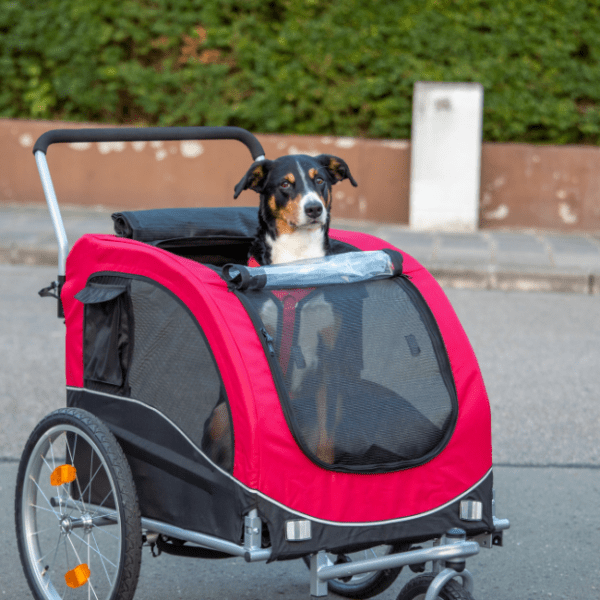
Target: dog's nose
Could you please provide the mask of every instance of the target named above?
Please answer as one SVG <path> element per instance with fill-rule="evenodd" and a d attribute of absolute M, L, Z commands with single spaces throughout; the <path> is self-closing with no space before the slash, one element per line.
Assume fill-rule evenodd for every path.
<path fill-rule="evenodd" d="M 305 212 L 308 217 L 314 219 L 318 218 L 323 212 L 323 207 L 321 203 L 317 202 L 309 202 L 305 207 Z"/>

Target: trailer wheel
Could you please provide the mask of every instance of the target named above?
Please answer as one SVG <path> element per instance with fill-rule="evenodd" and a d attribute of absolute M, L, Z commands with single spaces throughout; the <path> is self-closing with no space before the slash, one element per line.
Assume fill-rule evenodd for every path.
<path fill-rule="evenodd" d="M 370 598 L 379 594 L 389 588 L 400 574 L 402 567 L 399 567 L 380 571 L 361 574 L 345 578 L 328 580 L 328 589 L 338 595 L 359 600 Z M 329 554 L 330 561 L 335 564 L 378 557 L 409 550 L 411 544 L 397 544 L 393 545 L 383 545 L 363 551 L 345 554 Z M 310 557 L 303 557 L 305 564 L 310 567 Z"/>
<path fill-rule="evenodd" d="M 38 600 L 47 600 L 66 597 L 73 599 L 96 598 L 100 600 L 131 600 L 135 592 L 141 563 L 141 521 L 136 492 L 130 468 L 120 446 L 105 424 L 83 409 L 65 408 L 49 414 L 34 429 L 25 447 L 18 470 L 15 504 L 16 533 L 19 552 L 25 575 L 34 597 Z"/>
<path fill-rule="evenodd" d="M 435 577 L 433 574 L 425 574 L 412 579 L 406 584 L 397 597 L 397 600 L 424 600 L 428 589 Z M 473 600 L 472 595 L 461 585 L 455 580 L 451 578 L 442 589 L 437 597 L 438 600 Z"/>

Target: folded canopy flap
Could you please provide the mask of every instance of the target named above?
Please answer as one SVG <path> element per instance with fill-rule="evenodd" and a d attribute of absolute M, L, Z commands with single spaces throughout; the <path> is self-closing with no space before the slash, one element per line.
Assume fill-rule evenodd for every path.
<path fill-rule="evenodd" d="M 243 290 L 297 288 L 349 283 L 388 278 L 402 274 L 402 256 L 400 252 L 392 250 L 352 252 L 318 258 L 275 265 L 250 268 L 242 265 L 229 264 L 223 267 L 223 277 L 234 289 Z"/>
<path fill-rule="evenodd" d="M 181 208 L 118 212 L 112 215 L 115 232 L 118 236 L 149 243 L 173 239 L 199 237 L 254 237 L 258 222 L 257 209 L 250 207 L 218 207 L 216 208 Z"/>
<path fill-rule="evenodd" d="M 127 285 L 114 285 L 94 283 L 88 283 L 84 289 L 77 293 L 74 297 L 84 304 L 96 304 L 109 301 L 114 299 L 127 291 Z"/>

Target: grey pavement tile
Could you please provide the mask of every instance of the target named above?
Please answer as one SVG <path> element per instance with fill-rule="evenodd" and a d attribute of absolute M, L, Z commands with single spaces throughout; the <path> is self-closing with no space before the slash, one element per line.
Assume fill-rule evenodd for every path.
<path fill-rule="evenodd" d="M 379 227 L 373 234 L 386 241 L 407 253 L 422 263 L 427 263 L 432 260 L 434 252 L 434 237 L 430 234 L 418 232 L 412 232 L 402 229 L 398 229 L 391 227 Z"/>
<path fill-rule="evenodd" d="M 518 252 L 524 251 L 533 252 L 539 251 L 545 252 L 545 247 L 544 243 L 532 235 L 528 234 L 506 233 L 495 233 L 490 236 L 499 251 Z"/>
<path fill-rule="evenodd" d="M 597 244 L 595 240 L 583 237 L 550 235 L 543 236 L 551 250 L 554 263 L 558 268 L 569 268 L 575 270 L 588 272 L 595 269 L 600 270 L 600 244 Z"/>
<path fill-rule="evenodd" d="M 380 237 L 392 237 L 400 241 L 406 245 L 415 246 L 429 246 L 433 245 L 435 238 L 434 234 L 423 232 L 417 232 L 393 226 L 381 226 L 376 229 L 375 234 Z"/>
<path fill-rule="evenodd" d="M 482 268 L 490 263 L 492 256 L 492 250 L 489 241 L 479 234 L 442 234 L 437 235 L 437 243 L 434 258 L 436 264 L 445 264 L 451 266 L 478 267 Z"/>
<path fill-rule="evenodd" d="M 599 255 L 600 257 L 600 243 L 594 239 L 580 236 L 554 235 L 547 234 L 542 237 L 551 247 L 554 252 L 577 253 Z"/>
<path fill-rule="evenodd" d="M 438 248 L 431 263 L 432 266 L 453 268 L 478 269 L 486 269 L 490 262 L 490 250 L 478 251 L 466 251 L 468 250 L 459 251 L 447 250 L 442 248 Z"/>
<path fill-rule="evenodd" d="M 504 232 L 500 233 L 494 233 L 491 237 L 494 244 L 494 263 L 505 268 L 517 268 L 550 267 L 554 266 L 547 245 L 543 242 L 532 235 L 528 234 L 509 233 Z"/>
<path fill-rule="evenodd" d="M 442 247 L 465 249 L 474 249 L 476 250 L 489 248 L 490 243 L 483 234 L 457 234 L 439 233 L 436 237 Z"/>

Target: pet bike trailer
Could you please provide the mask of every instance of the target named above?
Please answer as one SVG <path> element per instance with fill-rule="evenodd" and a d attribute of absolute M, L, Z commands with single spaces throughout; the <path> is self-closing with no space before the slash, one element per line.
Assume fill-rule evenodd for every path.
<path fill-rule="evenodd" d="M 135 592 L 143 542 L 159 552 L 206 558 L 244 557 L 248 562 L 304 559 L 312 597 L 325 597 L 329 590 L 351 598 L 368 598 L 390 587 L 403 566 L 428 573 L 410 581 L 397 598 L 472 598 L 473 579 L 464 562 L 481 548 L 499 544 L 509 523 L 494 516 L 490 411 L 482 378 L 471 346 L 451 306 L 434 278 L 410 256 L 375 237 L 348 231 L 331 230 L 331 255 L 319 260 L 255 268 L 245 266 L 257 223 L 256 208 L 164 209 L 113 214 L 117 235 L 84 235 L 67 254 L 67 242 L 45 157 L 48 145 L 55 142 L 205 139 L 236 139 L 246 144 L 255 160 L 263 156 L 261 145 L 249 132 L 235 128 L 160 128 L 50 131 L 37 140 L 34 151 L 60 247 L 58 280 L 41 293 L 59 297 L 59 312 L 65 316 L 67 407 L 51 413 L 38 424 L 26 445 L 19 468 L 16 496 L 16 527 L 20 555 L 31 590 L 37 599 L 74 598 L 131 599 Z"/>

